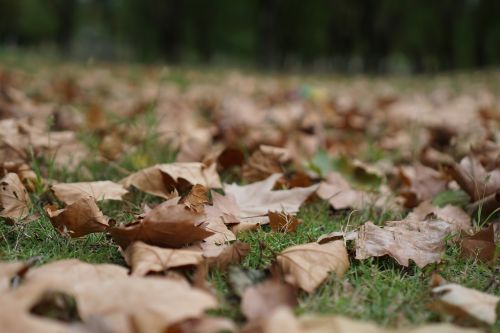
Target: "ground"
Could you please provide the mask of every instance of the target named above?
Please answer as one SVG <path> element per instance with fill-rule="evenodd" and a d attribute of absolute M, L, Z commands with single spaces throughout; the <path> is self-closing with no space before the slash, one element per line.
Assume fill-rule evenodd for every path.
<path fill-rule="evenodd" d="M 351 266 L 342 280 L 332 274 L 324 284 L 311 294 L 300 292 L 299 305 L 295 310 L 298 314 L 309 313 L 341 314 L 354 318 L 372 321 L 387 327 L 398 327 L 451 320 L 447 317 L 430 310 L 428 306 L 431 301 L 430 284 L 432 273 L 438 271 L 446 279 L 473 289 L 485 290 L 491 281 L 493 273 L 492 266 L 472 258 L 461 258 L 459 246 L 450 240 L 441 263 L 419 268 L 413 263 L 408 267 L 402 267 L 389 257 L 356 260 L 351 257 Z M 75 258 L 93 263 L 110 263 L 126 265 L 118 247 L 108 235 L 101 233 L 74 239 L 61 236 L 52 226 L 42 209 L 48 199 L 42 186 L 30 195 L 34 203 L 32 214 L 39 213 L 40 217 L 29 223 L 12 225 L 0 222 L 0 259 L 4 261 L 24 260 L 37 256 L 41 257 L 40 264 L 66 258 Z M 256 231 L 238 234 L 238 239 L 249 244 L 251 248 L 249 255 L 240 263 L 243 269 L 265 270 L 279 252 L 290 246 L 314 241 L 323 234 L 353 228 L 369 221 L 381 225 L 386 221 L 402 219 L 408 211 L 397 212 L 369 207 L 353 210 L 334 211 L 326 201 L 315 198 L 302 205 L 298 217 L 302 222 L 295 233 L 275 233 L 267 225 Z M 40 178 L 61 182 L 104 180 L 120 181 L 126 172 L 132 172 L 155 163 L 167 163 L 175 161 L 177 149 L 166 143 L 159 143 L 155 131 L 155 113 L 153 108 L 143 117 L 128 121 L 141 122 L 141 126 L 150 126 L 149 131 L 135 149 L 125 153 L 111 163 L 93 157 L 82 161 L 78 168 L 70 170 L 56 166 L 46 159 L 32 159 L 30 166 Z M 227 316 L 241 323 L 244 319 L 239 309 L 239 301 L 229 284 L 229 272 L 216 269 L 209 272 L 209 280 L 216 290 L 221 302 L 220 308 L 212 313 Z M 144 203 L 151 204 L 158 203 L 160 199 L 133 190 L 132 196 L 123 203 L 112 202 L 98 203 L 104 214 L 112 217 L 120 223 L 131 221 L 134 213 L 140 212 Z M 170 70 L 165 80 L 168 84 L 176 86 L 181 90 L 193 80 L 190 70 Z M 369 147 L 359 152 L 357 158 L 371 163 L 376 160 L 399 158 L 395 153 Z M 95 131 L 81 131 L 79 138 L 94 156 L 98 155 L 101 132 Z M 17 65 L 11 69 L 29 72 L 44 72 L 30 62 L 4 57 L 3 67 Z M 433 84 L 439 82 L 432 78 L 420 77 L 413 80 L 407 78 L 401 79 L 403 90 L 412 88 L 427 80 Z M 137 66 L 129 71 L 130 78 L 149 71 L 161 71 L 160 67 L 144 68 Z M 221 173 L 222 180 L 231 181 L 235 179 L 234 173 Z M 87 65 L 73 65 L 78 71 L 84 71 Z M 47 71 L 53 71 L 54 63 L 45 64 Z M 499 322 L 491 330 L 500 332 Z M 225 75 L 223 71 L 216 70 L 214 75 Z M 396 78 L 388 78 L 388 82 L 398 82 Z M 348 250 L 352 253 L 354 248 L 348 244 Z M 492 293 L 500 295 L 498 287 Z M 300 76 L 294 76 L 294 80 L 300 80 Z M 331 80 L 322 76 L 319 80 Z"/>

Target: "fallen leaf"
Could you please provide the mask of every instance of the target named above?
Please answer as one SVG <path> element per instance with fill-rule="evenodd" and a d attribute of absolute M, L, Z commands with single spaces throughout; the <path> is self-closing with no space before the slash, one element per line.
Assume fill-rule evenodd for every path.
<path fill-rule="evenodd" d="M 497 251 L 495 242 L 494 225 L 490 224 L 488 227 L 479 231 L 473 235 L 467 236 L 464 237 L 461 242 L 461 256 L 469 258 L 476 258 L 484 262 L 494 262 L 497 256 Z"/>
<path fill-rule="evenodd" d="M 136 172 L 121 180 L 120 183 L 126 188 L 132 186 L 141 191 L 168 199 L 171 198 L 171 192 L 176 189 L 185 185 L 191 185 L 200 184 L 207 188 L 221 188 L 220 180 L 216 170 L 216 165 L 206 166 L 202 163 L 194 162 L 159 164 Z"/>
<path fill-rule="evenodd" d="M 206 220 L 205 214 L 200 214 L 187 209 L 183 204 L 178 204 L 179 198 L 174 198 L 162 203 L 147 213 L 142 220 L 130 224 L 108 228 L 108 231 L 116 242 L 124 249 L 131 243 L 137 241 L 141 241 L 148 244 L 163 247 L 172 247 L 177 248 L 206 238 L 214 233 L 205 228 L 203 224 Z"/>
<path fill-rule="evenodd" d="M 9 173 L 0 180 L 0 216 L 12 220 L 17 220 L 25 218 L 29 213 L 29 208 L 31 204 L 30 198 L 26 189 L 16 173 Z"/>
<path fill-rule="evenodd" d="M 361 208 L 370 201 L 369 196 L 364 192 L 353 189 L 351 186 L 340 173 L 334 172 L 329 172 L 326 180 L 320 183 L 317 194 L 320 198 L 329 202 L 333 208 L 337 210 L 351 208 Z"/>
<path fill-rule="evenodd" d="M 268 215 L 269 219 L 269 223 L 272 230 L 278 232 L 295 232 L 300 222 L 297 217 L 290 214 L 274 212 L 269 212 Z"/>
<path fill-rule="evenodd" d="M 273 311 L 280 307 L 288 307 L 292 308 L 298 304 L 296 289 L 289 285 L 274 279 L 270 279 L 256 285 L 246 288 L 242 296 L 241 307 L 242 312 L 249 321 L 265 318 L 273 313 Z"/>
<path fill-rule="evenodd" d="M 276 310 L 263 322 L 252 331 L 244 331 L 245 333 L 249 332 L 264 333 L 278 333 L 282 332 L 297 333 L 352 333 L 356 332 L 373 333 L 425 333 L 429 332 L 438 333 L 478 333 L 483 332 L 480 330 L 460 327 L 446 323 L 432 324 L 399 329 L 390 329 L 378 326 L 373 323 L 350 319 L 343 316 L 311 315 L 307 315 L 296 318 L 289 308 L 281 307 Z"/>
<path fill-rule="evenodd" d="M 235 184 L 224 184 L 224 190 L 226 194 L 227 200 L 232 201 L 232 206 L 238 208 L 236 217 L 242 222 L 249 223 L 258 223 L 265 224 L 270 221 L 267 215 L 268 211 L 282 211 L 291 214 L 297 213 L 301 204 L 317 189 L 316 185 L 305 188 L 295 188 L 288 190 L 283 190 L 273 191 L 274 184 L 281 176 L 281 174 L 274 174 L 264 180 L 247 185 L 240 186 Z"/>
<path fill-rule="evenodd" d="M 106 331 L 130 333 L 135 332 L 130 321 L 139 320 L 156 315 L 162 327 L 167 327 L 172 324 L 190 318 L 201 317 L 205 310 L 216 307 L 216 301 L 214 297 L 204 292 L 192 288 L 185 283 L 162 278 L 145 278 L 128 276 L 125 268 L 115 265 L 104 264 L 98 265 L 87 264 L 76 260 L 63 260 L 40 266 L 29 271 L 20 286 L 2 295 L 1 306 L 8 304 L 27 310 L 31 308 L 43 294 L 50 290 L 62 292 L 73 296 L 76 301 L 79 314 L 85 325 L 100 325 L 93 331 Z M 96 324 L 96 318 L 100 318 Z"/>
<path fill-rule="evenodd" d="M 281 165 L 282 156 L 286 154 L 286 149 L 276 147 L 262 146 L 252 154 L 247 162 L 243 165 L 242 172 L 243 179 L 249 182 L 256 182 L 267 178 L 273 174 L 282 173 L 283 169 Z"/>
<path fill-rule="evenodd" d="M 500 301 L 500 297 L 488 294 L 456 284 L 450 283 L 433 288 L 432 292 L 436 299 L 431 306 L 434 311 L 445 312 L 453 316 L 459 320 L 466 320 L 470 319 L 492 325 L 496 322 L 497 316 L 496 310 Z"/>
<path fill-rule="evenodd" d="M 470 227 L 470 218 L 462 215 L 457 207 L 448 206 L 443 209 L 425 205 L 417 207 L 413 213 L 403 220 L 387 222 L 383 227 L 376 226 L 371 222 L 367 222 L 359 229 L 356 241 L 356 259 L 364 259 L 375 256 L 391 255 L 401 265 L 408 266 L 411 258 L 419 267 L 423 267 L 430 263 L 439 262 L 445 247 L 445 238 L 452 233 L 462 230 L 467 231 Z M 429 214 L 429 208 L 435 215 Z"/>
<path fill-rule="evenodd" d="M 89 197 L 83 197 L 62 209 L 58 210 L 53 210 L 52 206 L 46 206 L 45 210 L 54 228 L 62 234 L 71 236 L 72 237 L 80 237 L 91 233 L 102 232 L 104 231 L 109 227 L 107 218 L 103 214 L 98 207 L 93 198 Z"/>
<path fill-rule="evenodd" d="M 181 199 L 180 203 L 183 203 L 187 207 L 195 212 L 200 213 L 204 212 L 204 205 L 209 202 L 207 193 L 207 189 L 203 185 L 197 184 L 192 187 L 190 191 L 185 197 Z"/>
<path fill-rule="evenodd" d="M 73 203 L 82 198 L 91 197 L 96 201 L 107 200 L 122 200 L 123 195 L 127 194 L 128 192 L 122 185 L 109 181 L 97 181 L 95 182 L 63 183 L 52 185 L 51 188 L 57 198 L 68 205 Z"/>
<path fill-rule="evenodd" d="M 445 190 L 448 180 L 439 172 L 435 170 L 418 163 L 415 163 L 411 166 L 399 167 L 399 176 L 404 186 L 400 193 L 405 199 L 405 206 L 411 208 L 426 200 L 431 200 L 439 193 Z"/>
<path fill-rule="evenodd" d="M 337 276 L 342 277 L 349 267 L 349 259 L 343 241 L 339 240 L 323 244 L 311 243 L 289 247 L 281 252 L 277 257 L 277 261 L 285 276 L 285 280 L 291 284 L 301 288 L 309 293 L 315 290 L 328 276 L 329 272 L 335 272 Z"/>
<path fill-rule="evenodd" d="M 220 317 L 211 317 L 205 316 L 205 317 L 189 319 L 180 322 L 170 326 L 162 333 L 211 333 L 232 332 L 236 332 L 237 328 L 234 322 L 229 319 Z M 143 330 L 144 333 L 151 332 L 151 330 Z"/>
<path fill-rule="evenodd" d="M 229 244 L 202 243 L 203 255 L 206 258 L 209 265 L 215 267 L 219 268 L 224 269 L 233 264 L 237 264 L 241 262 L 244 257 L 249 253 L 250 249 L 250 245 L 239 241 Z"/>
<path fill-rule="evenodd" d="M 202 252 L 189 249 L 165 249 L 149 245 L 139 241 L 133 243 L 127 247 L 123 254 L 126 261 L 132 270 L 132 275 L 137 276 L 143 276 L 151 272 L 164 272 L 170 268 L 186 266 L 195 266 L 203 261 L 203 256 Z"/>
<path fill-rule="evenodd" d="M 489 172 L 473 157 L 467 156 L 462 159 L 459 164 L 454 163 L 447 166 L 447 170 L 464 191 L 470 196 L 473 202 L 481 199 L 500 190 L 500 169 L 496 169 Z"/>

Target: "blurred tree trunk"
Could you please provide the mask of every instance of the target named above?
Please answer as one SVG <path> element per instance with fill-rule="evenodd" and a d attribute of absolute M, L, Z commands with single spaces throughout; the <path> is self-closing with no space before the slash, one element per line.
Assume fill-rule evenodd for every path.
<path fill-rule="evenodd" d="M 276 32 L 277 0 L 258 0 L 257 17 L 257 42 L 258 62 L 264 66 L 269 68 L 275 66 L 277 53 L 276 46 Z"/>
<path fill-rule="evenodd" d="M 161 48 L 164 55 L 166 56 L 167 60 L 173 63 L 178 63 L 181 59 L 182 33 L 183 5 L 182 0 L 159 0 L 159 10 L 162 12 L 159 13 L 159 19 L 158 26 L 161 37 Z"/>
<path fill-rule="evenodd" d="M 78 5 L 76 0 L 52 0 L 52 5 L 54 9 L 55 14 L 57 18 L 57 22 L 55 34 L 55 40 L 61 52 L 65 54 L 69 53 L 73 36 L 76 28 L 76 19 L 77 5 Z"/>

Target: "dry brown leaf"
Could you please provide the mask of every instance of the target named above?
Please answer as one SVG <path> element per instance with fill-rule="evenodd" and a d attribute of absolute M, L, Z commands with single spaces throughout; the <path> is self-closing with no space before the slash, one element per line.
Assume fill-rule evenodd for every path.
<path fill-rule="evenodd" d="M 154 246 L 148 245 L 142 242 L 135 242 L 126 248 L 123 254 L 127 263 L 131 268 L 133 276 L 143 276 L 151 272 L 164 272 L 170 268 L 186 266 L 195 266 L 203 261 L 203 252 L 189 249 L 165 249 Z"/>
<path fill-rule="evenodd" d="M 250 245 L 239 241 L 230 244 L 224 243 L 223 244 L 209 243 L 204 242 L 201 246 L 203 250 L 203 256 L 207 259 L 208 265 L 219 268 L 224 269 L 233 264 L 237 264 L 241 262 L 244 257 L 249 253 L 250 249 Z"/>
<path fill-rule="evenodd" d="M 200 318 L 188 319 L 175 324 L 168 327 L 167 331 L 159 331 L 162 333 L 211 333 L 232 332 L 236 332 L 237 328 L 234 322 L 229 319 L 220 317 L 210 317 L 206 316 Z M 150 333 L 152 330 L 146 330 L 136 333 Z"/>
<path fill-rule="evenodd" d="M 206 220 L 206 215 L 196 213 L 188 209 L 183 205 L 178 203 L 179 198 L 174 198 L 159 205 L 147 213 L 142 220 L 126 225 L 113 227 L 109 228 L 109 232 L 117 243 L 124 249 L 131 243 L 137 241 L 141 241 L 148 244 L 163 247 L 173 247 L 177 248 L 198 241 L 203 240 L 214 233 L 205 228 L 203 224 Z"/>
<path fill-rule="evenodd" d="M 91 197 L 96 201 L 107 200 L 121 200 L 124 195 L 128 193 L 122 185 L 109 181 L 97 181 L 95 182 L 63 183 L 52 185 L 51 188 L 57 198 L 61 201 L 68 205 L 73 203 L 82 198 Z"/>
<path fill-rule="evenodd" d="M 107 218 L 103 214 L 98 207 L 93 198 L 89 197 L 85 197 L 79 199 L 71 204 L 60 210 L 53 210 L 51 206 L 44 207 L 54 228 L 62 234 L 68 235 L 72 237 L 80 237 L 91 233 L 102 232 L 106 230 L 109 227 Z"/>
<path fill-rule="evenodd" d="M 283 169 L 281 165 L 282 160 L 287 150 L 279 147 L 263 146 L 259 146 L 261 147 L 252 154 L 247 162 L 243 165 L 242 172 L 243 179 L 249 182 L 256 182 L 267 178 L 273 174 L 282 173 Z"/>
<path fill-rule="evenodd" d="M 12 220 L 17 220 L 25 218 L 29 213 L 29 208 L 31 204 L 30 198 L 26 189 L 16 173 L 9 173 L 0 180 L 0 216 Z"/>
<path fill-rule="evenodd" d="M 262 181 L 246 185 L 241 186 L 234 184 L 224 184 L 224 189 L 228 201 L 232 201 L 230 205 L 239 209 L 236 213 L 236 218 L 242 222 L 267 224 L 270 221 L 267 215 L 268 211 L 282 211 L 291 214 L 298 212 L 300 206 L 310 195 L 316 191 L 317 186 L 315 185 L 305 188 L 296 188 L 288 190 L 282 190 L 274 191 L 272 190 L 276 182 L 281 176 L 280 174 L 275 174 Z"/>
<path fill-rule="evenodd" d="M 399 167 L 399 176 L 404 186 L 400 193 L 405 199 L 405 206 L 411 208 L 426 200 L 431 200 L 439 193 L 445 190 L 448 180 L 439 172 L 435 170 L 418 163 L 415 163 L 411 166 Z"/>
<path fill-rule="evenodd" d="M 456 284 L 451 283 L 438 286 L 432 289 L 432 293 L 435 295 L 436 299 L 432 304 L 432 308 L 437 311 L 444 312 L 452 315 L 458 320 L 472 320 L 489 324 L 494 324 L 497 318 L 497 314 L 496 310 L 500 301 L 500 297 L 488 294 Z"/>
<path fill-rule="evenodd" d="M 364 192 L 353 189 L 344 177 L 340 174 L 336 172 L 330 172 L 328 175 L 326 180 L 320 183 L 317 193 L 318 196 L 323 199 L 328 201 L 334 209 L 361 208 L 369 202 L 369 196 Z"/>
<path fill-rule="evenodd" d="M 272 230 L 278 232 L 295 232 L 300 222 L 298 218 L 290 214 L 274 212 L 269 212 L 268 215 L 269 219 L 269 223 Z"/>
<path fill-rule="evenodd" d="M 257 329 L 249 332 L 258 333 L 279 333 L 283 332 L 294 333 L 354 333 L 358 332 L 369 333 L 425 333 L 429 332 L 436 333 L 479 333 L 483 331 L 467 328 L 463 328 L 449 324 L 434 324 L 398 329 L 390 329 L 378 326 L 372 323 L 355 320 L 341 316 L 312 315 L 308 315 L 296 318 L 289 308 L 283 307 L 273 312 L 266 321 L 262 323 Z"/>
<path fill-rule="evenodd" d="M 199 184 L 197 184 L 192 187 L 190 191 L 185 197 L 181 199 L 180 203 L 183 203 L 187 207 L 195 212 L 200 213 L 204 211 L 204 205 L 209 202 L 207 192 L 207 188 Z"/>
<path fill-rule="evenodd" d="M 454 163 L 448 166 L 448 170 L 451 175 L 460 186 L 471 198 L 473 202 L 488 196 L 500 190 L 500 169 L 496 169 L 489 172 L 473 157 L 467 156 L 461 160 L 460 164 Z"/>
<path fill-rule="evenodd" d="M 484 262 L 494 262 L 497 257 L 496 248 L 494 229 L 494 225 L 490 224 L 487 228 L 482 229 L 473 235 L 467 236 L 464 237 L 461 242 L 461 256 L 471 258 L 476 258 Z"/>
<path fill-rule="evenodd" d="M 408 266 L 411 258 L 419 267 L 423 267 L 430 263 L 439 262 L 445 246 L 445 239 L 448 235 L 462 231 L 468 231 L 470 227 L 470 218 L 459 207 L 448 206 L 441 208 L 432 206 L 428 202 L 424 202 L 403 220 L 387 222 L 384 227 L 379 227 L 370 222 L 365 223 L 359 230 L 356 240 L 356 259 L 364 259 L 374 256 L 390 255 L 401 265 Z"/>
<path fill-rule="evenodd" d="M 148 193 L 168 199 L 171 198 L 170 193 L 175 189 L 188 185 L 200 184 L 207 188 L 221 188 L 221 183 L 219 177 L 216 171 L 216 164 L 208 166 L 202 163 L 194 162 L 186 163 L 159 164 L 139 171 L 128 176 L 119 182 L 126 188 L 133 186 L 139 190 Z"/>
<path fill-rule="evenodd" d="M 340 278 L 346 272 L 349 266 L 349 261 L 347 252 L 343 241 L 339 240 L 323 244 L 311 243 L 289 247 L 281 252 L 277 257 L 278 263 L 285 276 L 285 280 L 291 284 L 301 288 L 309 293 L 315 290 L 328 276 L 330 272 L 335 272 Z"/>
<path fill-rule="evenodd" d="M 241 307 L 242 312 L 249 321 L 257 320 L 265 318 L 271 315 L 273 311 L 280 307 L 288 307 L 292 308 L 298 304 L 296 289 L 289 285 L 283 283 L 278 280 L 271 279 L 250 287 L 246 288 L 242 296 Z"/>
<path fill-rule="evenodd" d="M 183 282 L 179 282 L 162 278 L 145 278 L 128 276 L 125 268 L 114 265 L 94 265 L 81 262 L 77 260 L 64 260 L 44 265 L 29 271 L 19 287 L 3 294 L 1 305 L 9 304 L 28 311 L 37 300 L 47 291 L 59 291 L 74 296 L 80 316 L 86 325 L 98 324 L 100 328 L 94 331 L 135 332 L 130 321 L 139 320 L 156 315 L 156 320 L 160 320 L 159 326 L 166 327 L 174 323 L 190 318 L 201 317 L 206 309 L 216 307 L 216 301 L 214 297 L 206 293 L 192 288 Z M 94 321 L 99 318 L 98 323 Z"/>

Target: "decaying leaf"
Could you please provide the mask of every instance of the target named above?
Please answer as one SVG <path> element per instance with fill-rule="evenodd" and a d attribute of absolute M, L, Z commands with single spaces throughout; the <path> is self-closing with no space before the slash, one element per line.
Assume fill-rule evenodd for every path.
<path fill-rule="evenodd" d="M 249 182 L 256 182 L 267 178 L 273 174 L 282 173 L 283 171 L 281 164 L 282 159 L 287 155 L 286 149 L 279 148 L 279 147 L 262 146 L 254 152 L 243 166 L 242 171 L 243 179 Z"/>
<path fill-rule="evenodd" d="M 285 280 L 289 283 L 303 289 L 308 292 L 314 291 L 327 277 L 330 272 L 335 272 L 337 276 L 342 277 L 349 267 L 349 261 L 346 249 L 343 241 L 339 240 L 323 244 L 311 243 L 289 247 L 280 253 L 277 257 L 278 263 L 285 276 Z"/>
<path fill-rule="evenodd" d="M 464 321 L 468 320 L 472 320 L 489 324 L 494 324 L 497 318 L 497 314 L 496 310 L 500 301 L 500 297 L 488 294 L 456 284 L 452 283 L 438 286 L 431 290 L 436 299 L 432 304 L 432 308 L 437 311 L 445 312 L 453 316 L 458 320 Z"/>
<path fill-rule="evenodd" d="M 275 212 L 268 212 L 269 221 L 269 225 L 273 231 L 282 232 L 295 232 L 300 222 L 298 218 L 290 214 Z"/>
<path fill-rule="evenodd" d="M 320 183 L 317 193 L 319 197 L 329 202 L 333 208 L 339 210 L 349 208 L 361 208 L 369 202 L 369 196 L 364 192 L 353 189 L 340 173 L 334 172 L 330 172 L 328 175 L 326 180 Z"/>
<path fill-rule="evenodd" d="M 110 181 L 98 181 L 94 182 L 66 183 L 55 184 L 51 188 L 57 198 L 68 205 L 73 203 L 81 198 L 90 197 L 97 201 L 104 200 L 121 200 L 124 195 L 129 192 L 121 185 Z"/>
<path fill-rule="evenodd" d="M 5 218 L 17 220 L 25 218 L 29 213 L 29 209 L 31 202 L 28 192 L 22 183 L 17 174 L 13 173 L 9 173 L 0 180 L 0 216 Z"/>
<path fill-rule="evenodd" d="M 103 232 L 109 227 L 107 219 L 100 210 L 92 197 L 85 197 L 79 199 L 71 204 L 62 209 L 55 210 L 50 206 L 45 207 L 45 210 L 54 228 L 62 234 L 68 235 L 72 237 L 78 237 L 97 232 Z"/>
<path fill-rule="evenodd" d="M 114 265 L 93 265 L 74 260 L 64 260 L 47 264 L 29 271 L 22 283 L 16 288 L 3 293 L 0 302 L 0 306 L 16 309 L 13 313 L 31 318 L 27 313 L 47 291 L 57 291 L 73 296 L 80 316 L 84 324 L 95 331 L 128 332 L 135 332 L 131 323 L 135 320 L 156 317 L 158 327 L 167 327 L 172 324 L 190 318 L 201 317 L 205 309 L 216 307 L 216 301 L 214 297 L 204 292 L 192 288 L 187 284 L 163 278 L 145 278 L 128 276 L 125 268 Z"/>
<path fill-rule="evenodd" d="M 124 249 L 131 243 L 137 241 L 141 241 L 148 244 L 163 247 L 172 247 L 177 248 L 198 241 L 203 240 L 214 233 L 204 227 L 203 223 L 206 222 L 206 216 L 192 211 L 187 208 L 182 204 L 178 204 L 179 198 L 175 198 L 162 203 L 144 215 L 144 219 L 138 221 L 127 225 L 113 227 L 109 228 L 109 231 L 115 241 Z"/>
<path fill-rule="evenodd" d="M 192 187 L 190 191 L 185 197 L 181 199 L 180 203 L 183 203 L 187 207 L 195 212 L 200 213 L 204 211 L 204 205 L 209 202 L 207 193 L 207 189 L 203 185 L 197 184 Z"/>
<path fill-rule="evenodd" d="M 470 225 L 470 218 L 459 207 L 448 206 L 441 208 L 432 206 L 428 202 L 424 202 L 403 220 L 387 222 L 382 228 L 370 222 L 365 223 L 358 232 L 356 240 L 356 259 L 364 259 L 374 256 L 390 255 L 401 265 L 408 266 L 411 258 L 419 267 L 423 267 L 430 263 L 439 262 L 445 247 L 445 239 L 448 235 L 462 231 L 468 232 Z"/>
<path fill-rule="evenodd" d="M 237 264 L 241 262 L 244 257 L 249 253 L 250 249 L 250 245 L 239 241 L 230 244 L 226 243 L 218 244 L 214 243 L 210 243 L 204 242 L 201 246 L 203 250 L 203 255 L 207 260 L 208 264 L 211 266 L 220 268 L 224 269 L 233 264 Z"/>
<path fill-rule="evenodd" d="M 241 308 L 242 312 L 248 320 L 257 320 L 268 317 L 275 310 L 280 307 L 288 307 L 292 308 L 298 304 L 296 289 L 289 285 L 274 279 L 271 279 L 247 288 L 242 295 Z"/>
<path fill-rule="evenodd" d="M 150 272 L 165 272 L 168 268 L 187 266 L 195 266 L 203 261 L 203 252 L 191 249 L 166 249 L 148 245 L 139 241 L 140 242 L 135 242 L 128 246 L 124 252 L 124 256 L 127 263 L 132 268 L 132 275 L 139 276 L 143 276 Z"/>
<path fill-rule="evenodd" d="M 264 180 L 247 185 L 240 186 L 235 184 L 225 184 L 224 189 L 227 199 L 234 202 L 230 205 L 239 209 L 236 216 L 241 222 L 266 224 L 270 221 L 267 215 L 268 211 L 282 211 L 291 214 L 298 212 L 300 206 L 310 195 L 316 191 L 317 187 L 316 185 L 304 188 L 295 188 L 288 190 L 282 190 L 274 191 L 272 190 L 276 182 L 281 176 L 280 174 L 274 174 Z"/>
<path fill-rule="evenodd" d="M 461 254 L 463 257 L 476 258 L 484 262 L 494 262 L 494 261 L 498 255 L 496 252 L 497 251 L 496 247 L 494 231 L 494 225 L 490 224 L 487 228 L 479 231 L 473 235 L 467 236 L 464 237 L 461 242 Z"/>
<path fill-rule="evenodd" d="M 435 170 L 418 163 L 414 163 L 414 165 L 399 168 L 399 176 L 404 186 L 400 193 L 405 199 L 405 206 L 411 208 L 426 200 L 430 200 L 439 193 L 445 190 L 448 180 L 439 172 Z"/>
<path fill-rule="evenodd" d="M 216 170 L 216 165 L 207 166 L 202 163 L 194 162 L 186 163 L 159 164 L 139 171 L 128 176 L 120 182 L 125 188 L 132 186 L 141 191 L 168 199 L 171 198 L 171 193 L 174 189 L 188 185 L 200 184 L 207 188 L 221 188 L 220 180 Z"/>
<path fill-rule="evenodd" d="M 257 329 L 249 332 L 268 333 L 278 333 L 282 332 L 299 333 L 352 333 L 356 332 L 377 333 L 425 333 L 429 332 L 438 333 L 480 333 L 481 330 L 466 328 L 462 328 L 449 324 L 434 324 L 398 329 L 391 329 L 380 327 L 372 323 L 350 319 L 342 316 L 308 315 L 296 318 L 288 308 L 282 307 L 273 312 L 265 322 L 260 324 Z"/>
<path fill-rule="evenodd" d="M 500 190 L 500 169 L 496 169 L 489 172 L 473 157 L 467 156 L 461 160 L 459 164 L 455 163 L 448 166 L 448 170 L 451 175 L 464 191 L 471 197 L 472 201 L 476 201 L 481 199 Z"/>

